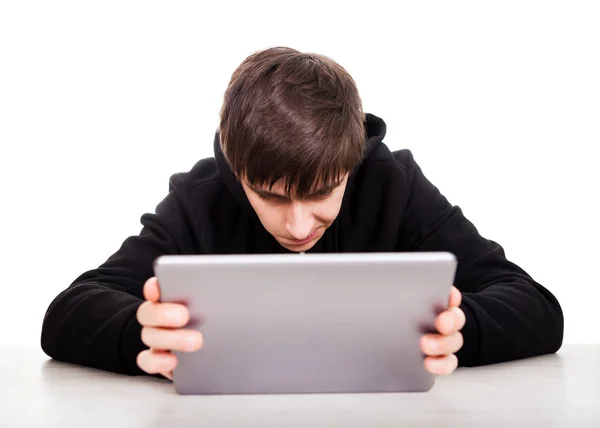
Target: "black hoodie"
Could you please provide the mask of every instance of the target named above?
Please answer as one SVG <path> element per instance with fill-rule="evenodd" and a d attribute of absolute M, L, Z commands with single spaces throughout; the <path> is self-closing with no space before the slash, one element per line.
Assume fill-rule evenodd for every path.
<path fill-rule="evenodd" d="M 458 207 L 452 205 L 424 175 L 409 150 L 391 152 L 383 142 L 386 130 L 385 122 L 372 114 L 367 114 L 367 151 L 360 165 L 350 173 L 339 216 L 309 252 L 370 252 L 449 251 L 459 260 L 454 283 L 463 294 L 462 308 L 466 316 L 466 324 L 463 329 L 464 345 L 457 354 L 460 366 L 482 365 L 555 352 L 561 347 L 563 335 L 563 316 L 559 303 L 553 295 L 518 266 L 507 260 L 500 245 L 482 237 Z M 96 269 L 83 273 L 50 304 L 43 322 L 41 341 L 43 350 L 55 359 L 121 373 L 142 374 L 136 363 L 136 355 L 145 348 L 140 337 L 141 327 L 136 318 L 136 310 L 142 302 L 142 286 L 153 273 L 153 260 L 161 254 L 228 254 L 283 253 L 288 252 L 264 229 L 235 176 L 224 159 L 216 133 L 214 143 L 215 157 L 201 160 L 188 172 L 172 175 L 168 195 L 157 205 L 155 213 L 141 216 L 142 229 L 139 235 L 128 237 L 117 251 Z"/>

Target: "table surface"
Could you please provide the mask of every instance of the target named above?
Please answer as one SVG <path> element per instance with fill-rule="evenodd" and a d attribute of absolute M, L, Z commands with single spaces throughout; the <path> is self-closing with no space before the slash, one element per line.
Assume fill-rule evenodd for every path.
<path fill-rule="evenodd" d="M 0 427 L 36 426 L 69 427 L 73 426 L 174 427 L 307 427 L 484 427 L 488 428 L 513 426 L 542 427 L 600 427 L 600 345 L 566 345 L 556 354 L 478 368 L 461 368 L 450 376 L 438 377 L 433 388 L 427 393 L 263 395 L 180 396 L 169 381 L 145 376 L 131 377 L 52 361 L 36 347 L 0 347 L 0 366 L 2 373 L 0 384 Z"/>

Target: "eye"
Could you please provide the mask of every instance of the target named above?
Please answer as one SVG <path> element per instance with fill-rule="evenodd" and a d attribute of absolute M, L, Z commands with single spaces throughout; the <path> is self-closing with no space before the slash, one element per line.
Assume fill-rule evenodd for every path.
<path fill-rule="evenodd" d="M 259 196 L 262 200 L 269 202 L 282 202 L 286 199 L 284 198 L 276 195 L 264 194 L 260 193 Z"/>
<path fill-rule="evenodd" d="M 312 195 L 313 198 L 318 199 L 325 199 L 331 195 L 333 191 L 331 188 L 330 190 L 322 191 L 323 192 L 318 192 Z"/>

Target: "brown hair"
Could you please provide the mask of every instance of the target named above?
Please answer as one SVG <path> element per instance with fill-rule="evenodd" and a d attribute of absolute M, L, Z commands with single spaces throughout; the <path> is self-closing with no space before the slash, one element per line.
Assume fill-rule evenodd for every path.
<path fill-rule="evenodd" d="M 224 101 L 220 114 L 220 142 L 225 157 L 236 175 L 247 180 L 251 185 L 271 187 L 282 178 L 287 196 L 292 192 L 298 197 L 304 197 L 321 185 L 333 184 L 349 172 L 361 161 L 365 146 L 365 118 L 360 97 L 353 79 L 343 67 L 327 57 L 312 53 L 303 53 L 287 47 L 274 47 L 253 54 L 246 58 L 234 72 L 224 96 Z"/>

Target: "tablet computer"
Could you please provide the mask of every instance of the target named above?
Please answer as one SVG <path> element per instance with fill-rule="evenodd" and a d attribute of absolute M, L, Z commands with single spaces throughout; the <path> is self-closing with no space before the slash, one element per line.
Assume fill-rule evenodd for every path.
<path fill-rule="evenodd" d="M 434 376 L 425 371 L 419 343 L 423 333 L 433 332 L 435 316 L 446 308 L 456 266 L 454 254 L 443 252 L 414 252 L 410 253 L 360 253 L 252 255 L 169 255 L 157 257 L 154 266 L 163 302 L 176 302 L 186 304 L 191 312 L 188 328 L 195 328 L 203 332 L 204 342 L 202 349 L 192 353 L 176 352 L 178 364 L 173 373 L 175 389 L 182 394 L 358 393 L 377 392 L 412 392 L 429 390 L 434 385 Z"/>

